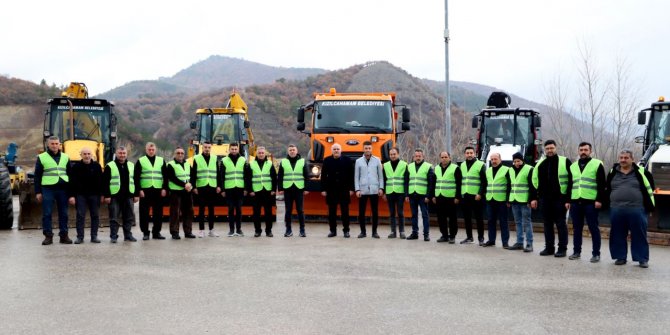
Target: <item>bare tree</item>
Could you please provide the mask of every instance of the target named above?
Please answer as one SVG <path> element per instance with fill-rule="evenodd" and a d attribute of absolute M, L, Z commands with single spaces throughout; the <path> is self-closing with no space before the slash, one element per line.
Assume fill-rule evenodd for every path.
<path fill-rule="evenodd" d="M 618 56 L 615 64 L 614 75 L 610 86 L 611 112 L 613 139 L 610 151 L 608 155 L 603 157 L 607 167 L 617 161 L 617 154 L 621 149 L 633 147 L 634 143 L 633 139 L 636 129 L 636 124 L 635 120 L 636 112 L 639 107 L 639 89 L 633 82 L 631 78 L 631 69 L 630 64 L 625 57 Z"/>
<path fill-rule="evenodd" d="M 549 123 L 544 126 L 544 139 L 551 139 L 555 140 L 559 149 L 568 153 L 576 144 L 576 138 L 582 138 L 583 127 L 578 126 L 577 121 L 570 113 L 567 102 L 569 88 L 563 80 L 560 70 L 544 88 L 545 104 L 550 107 L 544 114 Z"/>
<path fill-rule="evenodd" d="M 607 97 L 609 86 L 603 79 L 596 65 L 597 61 L 590 47 L 586 42 L 582 41 L 578 46 L 579 55 L 577 69 L 579 81 L 579 110 L 583 120 L 585 120 L 589 128 L 590 134 L 589 139 L 593 146 L 593 151 L 595 155 L 605 156 L 608 150 L 609 146 L 605 145 L 603 139 L 605 135 L 603 131 L 608 129 L 609 121 L 605 116 Z"/>

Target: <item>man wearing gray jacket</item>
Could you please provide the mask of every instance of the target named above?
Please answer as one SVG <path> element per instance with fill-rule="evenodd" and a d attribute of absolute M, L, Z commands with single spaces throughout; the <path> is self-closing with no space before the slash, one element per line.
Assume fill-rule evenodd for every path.
<path fill-rule="evenodd" d="M 378 204 L 379 196 L 383 196 L 384 182 L 383 171 L 381 162 L 379 158 L 372 155 L 372 144 L 369 140 L 363 143 L 364 155 L 356 160 L 354 180 L 356 195 L 359 199 L 359 213 L 358 220 L 360 225 L 361 231 L 357 238 L 366 238 L 366 217 L 365 215 L 367 203 L 369 199 L 372 213 L 372 237 L 378 239 L 377 229 L 378 225 Z"/>

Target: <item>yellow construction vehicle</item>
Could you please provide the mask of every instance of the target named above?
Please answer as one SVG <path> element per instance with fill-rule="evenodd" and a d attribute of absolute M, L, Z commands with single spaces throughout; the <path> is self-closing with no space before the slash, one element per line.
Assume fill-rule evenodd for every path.
<path fill-rule="evenodd" d="M 84 83 L 72 82 L 59 98 L 48 99 L 45 115 L 43 135 L 46 151 L 46 140 L 52 136 L 57 136 L 62 144 L 61 150 L 69 156 L 71 164 L 81 160 L 80 153 L 82 148 L 87 147 L 93 151 L 96 160 L 103 168 L 108 161 L 112 160 L 116 146 L 116 118 L 113 112 L 113 103 L 107 100 L 88 97 L 88 89 Z M 29 172 L 26 181 L 20 185 L 20 199 L 21 207 L 19 221 L 19 228 L 41 228 L 41 206 L 35 201 L 34 182 L 33 175 Z M 71 207 L 71 212 L 69 216 L 70 224 L 74 224 L 75 218 L 74 211 Z M 100 209 L 101 223 L 108 213 L 106 210 Z"/>

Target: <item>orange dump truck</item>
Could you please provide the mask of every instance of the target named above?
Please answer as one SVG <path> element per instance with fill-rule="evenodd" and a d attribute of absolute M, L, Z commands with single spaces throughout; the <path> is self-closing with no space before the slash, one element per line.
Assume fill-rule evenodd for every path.
<path fill-rule="evenodd" d="M 305 214 L 311 216 L 327 216 L 327 208 L 324 197 L 320 193 L 320 175 L 324 158 L 331 155 L 331 146 L 336 143 L 342 145 L 342 155 L 350 157 L 354 161 L 363 155 L 363 142 L 368 141 L 372 142 L 374 155 L 378 157 L 384 162 L 389 161 L 389 150 L 396 145 L 398 135 L 410 129 L 410 110 L 406 106 L 397 104 L 395 93 L 380 92 L 368 93 L 339 93 L 332 87 L 328 93 L 314 93 L 312 102 L 299 108 L 297 115 L 297 129 L 310 137 L 310 151 L 306 157 L 309 173 L 309 179 L 306 184 L 306 190 L 311 192 L 305 197 Z M 352 217 L 358 214 L 358 202 L 353 195 L 351 200 L 350 211 Z M 381 218 L 388 217 L 388 209 L 384 201 L 380 199 L 379 213 Z M 402 107 L 399 127 L 399 117 L 396 107 Z M 305 121 L 305 112 L 310 113 L 310 117 Z M 405 206 L 405 212 L 409 214 L 409 206 Z"/>

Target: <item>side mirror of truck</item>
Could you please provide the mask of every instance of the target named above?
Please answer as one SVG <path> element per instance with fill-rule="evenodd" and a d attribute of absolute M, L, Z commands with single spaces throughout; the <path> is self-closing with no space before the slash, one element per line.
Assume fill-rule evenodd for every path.
<path fill-rule="evenodd" d="M 302 123 L 304 124 L 304 121 L 305 111 L 304 107 L 299 107 L 297 111 L 297 121 L 299 124 Z M 303 124 L 303 128 L 304 130 L 304 126 Z"/>
<path fill-rule="evenodd" d="M 478 116 L 473 116 L 472 119 L 471 124 L 472 128 L 477 128 L 478 126 Z"/>
<path fill-rule="evenodd" d="M 410 108 L 406 107 L 403 107 L 402 110 L 402 122 L 405 123 L 409 123 L 410 121 Z M 406 130 L 409 130 L 409 126 L 408 124 L 408 129 Z"/>
<path fill-rule="evenodd" d="M 244 122 L 244 128 L 248 129 L 250 126 L 250 122 L 246 120 Z"/>
<path fill-rule="evenodd" d="M 642 111 L 638 113 L 638 125 L 645 125 L 646 123 L 646 112 Z M 637 142 L 640 143 L 642 142 Z"/>
<path fill-rule="evenodd" d="M 299 122 L 297 125 L 297 130 L 300 131 L 304 131 L 305 129 L 305 123 L 303 122 Z"/>
<path fill-rule="evenodd" d="M 192 121 L 190 124 L 190 129 L 196 129 L 197 125 L 196 121 Z"/>
<path fill-rule="evenodd" d="M 634 139 L 635 143 L 639 144 L 644 143 L 644 136 L 636 136 Z"/>
<path fill-rule="evenodd" d="M 410 129 L 410 123 L 408 122 L 402 122 L 401 126 L 401 130 L 404 131 L 409 131 Z"/>
<path fill-rule="evenodd" d="M 541 117 L 539 116 L 535 116 L 534 119 L 534 123 L 536 128 L 540 128 L 541 126 Z"/>

